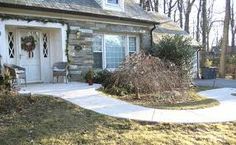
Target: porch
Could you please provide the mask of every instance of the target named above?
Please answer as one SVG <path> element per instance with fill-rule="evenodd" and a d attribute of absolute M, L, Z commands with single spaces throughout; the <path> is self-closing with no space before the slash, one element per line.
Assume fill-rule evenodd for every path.
<path fill-rule="evenodd" d="M 58 23 L 45 23 L 33 21 L 29 22 L 21 20 L 0 20 L 0 31 L 1 33 L 0 38 L 0 42 L 3 42 L 0 50 L 0 54 L 2 57 L 1 61 L 1 65 L 6 64 L 12 64 L 20 66 L 25 68 L 26 73 L 26 77 L 27 83 L 45 83 L 53 81 L 52 67 L 55 62 L 62 61 L 67 61 L 67 58 L 65 54 L 66 32 L 67 28 L 63 25 Z"/>

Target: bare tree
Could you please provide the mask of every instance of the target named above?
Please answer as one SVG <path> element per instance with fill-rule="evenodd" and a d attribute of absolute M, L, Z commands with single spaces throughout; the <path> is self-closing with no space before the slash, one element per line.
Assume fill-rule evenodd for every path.
<path fill-rule="evenodd" d="M 202 0 L 202 42 L 203 50 L 201 55 L 202 59 L 201 58 L 202 64 L 204 64 L 205 60 L 206 51 L 207 45 L 206 39 L 207 35 L 207 0 Z"/>
<path fill-rule="evenodd" d="M 209 1 L 210 4 L 208 5 L 210 5 L 207 10 L 207 22 L 206 37 L 206 49 L 208 53 L 210 50 L 210 33 L 214 24 L 214 23 L 218 22 L 222 22 L 224 20 L 220 21 L 222 20 L 216 20 L 214 19 L 213 21 L 213 17 L 214 13 L 213 12 L 215 0 Z"/>
<path fill-rule="evenodd" d="M 167 4 L 168 4 L 167 7 L 168 5 L 168 9 L 167 16 L 170 17 L 171 17 L 173 10 L 173 9 L 176 5 L 178 1 L 179 0 L 177 0 L 174 2 L 173 0 L 169 0 Z"/>
<path fill-rule="evenodd" d="M 187 0 L 186 4 L 187 2 L 187 4 L 185 12 L 185 25 L 184 30 L 189 33 L 189 28 L 190 28 L 189 24 L 190 20 L 190 14 L 192 10 L 193 5 L 195 1 L 196 0 Z"/>
<path fill-rule="evenodd" d="M 150 6 L 149 0 L 140 0 L 140 6 L 144 8 L 143 9 L 147 11 L 151 11 L 152 9 L 151 4 Z"/>
<path fill-rule="evenodd" d="M 166 14 L 166 10 L 167 0 L 163 0 L 163 13 Z"/>
<path fill-rule="evenodd" d="M 220 64 L 220 77 L 225 77 L 225 62 L 226 50 L 228 46 L 229 35 L 229 31 L 230 17 L 230 9 L 231 5 L 230 4 L 230 0 L 226 0 L 225 16 L 224 25 L 223 34 L 222 47 L 221 51 Z"/>
<path fill-rule="evenodd" d="M 231 23 L 230 21 L 231 27 L 231 45 L 233 49 L 235 47 L 235 43 L 236 31 L 235 16 L 234 5 L 234 1 L 232 1 L 231 12 Z"/>
<path fill-rule="evenodd" d="M 156 13 L 157 12 L 159 12 L 159 0 L 154 0 L 154 5 Z"/>
<path fill-rule="evenodd" d="M 159 12 L 159 0 L 140 0 L 140 3 L 139 3 L 141 7 L 143 7 L 144 10 L 148 11 L 152 11 Z"/>
<path fill-rule="evenodd" d="M 196 24 L 197 22 L 196 27 L 196 38 L 197 42 L 200 42 L 200 21 L 201 17 L 202 5 L 202 0 L 199 0 L 199 4 L 197 9 L 198 9 L 197 16 L 197 20 Z"/>
<path fill-rule="evenodd" d="M 183 0 L 178 0 L 178 7 L 179 15 L 179 19 L 180 27 L 183 28 L 183 17 L 184 5 Z"/>

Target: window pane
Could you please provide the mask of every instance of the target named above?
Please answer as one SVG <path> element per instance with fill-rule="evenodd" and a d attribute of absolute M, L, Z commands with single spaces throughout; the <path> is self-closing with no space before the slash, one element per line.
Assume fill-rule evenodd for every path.
<path fill-rule="evenodd" d="M 118 4 L 118 0 L 107 0 L 108 3 L 114 4 Z"/>
<path fill-rule="evenodd" d="M 95 68 L 99 68 L 102 69 L 102 52 L 94 52 L 93 55 L 94 59 L 94 63 L 93 67 Z"/>
<path fill-rule="evenodd" d="M 129 37 L 129 51 L 131 52 L 135 52 L 136 50 L 136 37 Z"/>
<path fill-rule="evenodd" d="M 94 52 L 99 52 L 97 51 L 101 52 L 102 50 L 102 35 L 94 35 L 93 40 L 93 42 L 92 47 Z"/>
<path fill-rule="evenodd" d="M 14 44 L 15 44 L 14 36 L 13 32 L 9 32 L 8 35 L 8 46 L 9 54 L 10 58 L 14 58 L 15 54 L 15 48 Z"/>
<path fill-rule="evenodd" d="M 106 68 L 116 68 L 121 64 L 125 57 L 125 36 L 107 35 L 105 37 L 106 58 Z"/>
<path fill-rule="evenodd" d="M 48 50 L 49 52 L 48 47 L 49 47 L 48 40 L 48 34 L 47 33 L 43 33 L 43 54 L 44 58 L 47 58 L 48 56 Z"/>
<path fill-rule="evenodd" d="M 102 43 L 103 36 L 98 34 L 95 34 L 93 38 L 93 45 L 92 43 L 93 53 L 94 63 L 93 67 L 96 68 L 102 68 L 102 51 L 103 43 L 102 45 L 103 41 Z"/>

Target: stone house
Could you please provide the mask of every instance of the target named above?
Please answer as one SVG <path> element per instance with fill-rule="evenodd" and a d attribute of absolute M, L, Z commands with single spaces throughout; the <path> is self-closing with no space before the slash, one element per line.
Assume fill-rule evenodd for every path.
<path fill-rule="evenodd" d="M 16 64 L 26 68 L 27 78 L 28 82 L 53 82 L 52 71 L 52 67 L 55 62 L 64 61 L 69 61 L 71 73 L 74 80 L 79 79 L 82 73 L 86 71 L 90 68 L 99 69 L 107 69 L 112 70 L 118 67 L 124 58 L 128 55 L 150 47 L 153 42 L 153 33 L 160 23 L 166 21 L 166 18 L 160 15 L 145 11 L 140 7 L 138 3 L 133 0 L 40 0 L 18 1 L 0 0 L 0 46 L 1 64 L 7 63 L 12 64 Z M 28 40 L 32 40 L 34 45 L 29 50 L 22 47 L 27 44 Z"/>

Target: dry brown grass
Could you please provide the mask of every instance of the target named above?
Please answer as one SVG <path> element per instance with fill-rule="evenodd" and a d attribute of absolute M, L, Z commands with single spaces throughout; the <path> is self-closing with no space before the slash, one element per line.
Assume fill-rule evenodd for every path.
<path fill-rule="evenodd" d="M 156 145 L 236 145 L 236 122 L 208 124 L 153 124 L 120 119 L 105 116 L 83 109 L 65 101 L 64 100 L 51 97 L 45 97 L 35 96 L 31 98 L 35 101 L 30 105 L 25 106 L 22 110 L 6 114 L 0 114 L 0 144 L 3 145 L 60 145 L 68 145 L 89 144 L 93 145 L 100 144 L 122 144 L 127 145 L 132 144 L 141 145 L 145 144 Z"/>

